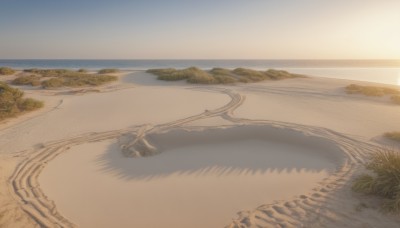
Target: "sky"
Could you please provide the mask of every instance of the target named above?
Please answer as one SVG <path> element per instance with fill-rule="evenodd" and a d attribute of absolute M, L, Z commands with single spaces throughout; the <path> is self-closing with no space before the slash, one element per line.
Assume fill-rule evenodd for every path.
<path fill-rule="evenodd" d="M 250 0 L 146 0 L 140 1 L 126 0 L 0 0 L 0 59 L 195 59 L 400 59 L 400 0 Z"/>

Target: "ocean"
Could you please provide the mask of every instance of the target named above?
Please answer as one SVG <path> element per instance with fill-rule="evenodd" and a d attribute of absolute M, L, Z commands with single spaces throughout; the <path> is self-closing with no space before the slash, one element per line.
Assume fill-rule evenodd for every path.
<path fill-rule="evenodd" d="M 324 77 L 374 82 L 396 85 L 400 85 L 400 60 L 80 60 L 76 59 L 60 60 L 62 59 L 55 60 L 40 59 L 31 60 L 27 59 L 21 60 L 3 60 L 0 60 L 0 66 L 6 66 L 18 69 L 39 68 L 51 69 L 58 68 L 78 69 L 83 68 L 91 70 L 96 70 L 104 68 L 117 68 L 123 70 L 146 70 L 152 68 L 184 68 L 194 66 L 204 69 L 209 69 L 216 67 L 230 68 L 243 67 L 260 70 L 264 70 L 272 68 L 277 69 L 281 69 L 296 73 L 319 77 Z"/>

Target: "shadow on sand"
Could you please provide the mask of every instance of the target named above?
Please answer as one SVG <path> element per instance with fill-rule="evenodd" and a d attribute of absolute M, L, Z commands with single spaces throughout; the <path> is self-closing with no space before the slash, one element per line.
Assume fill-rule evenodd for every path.
<path fill-rule="evenodd" d="M 222 176 L 227 175 L 252 175 L 257 173 L 280 172 L 319 172 L 323 171 L 332 172 L 343 162 L 344 155 L 335 143 L 319 137 L 306 136 L 302 133 L 285 129 L 278 129 L 266 126 L 241 126 L 225 129 L 214 129 L 202 131 L 187 131 L 180 129 L 175 129 L 163 134 L 155 134 L 147 136 L 150 142 L 163 152 L 152 157 L 132 158 L 125 157 L 121 152 L 118 143 L 111 144 L 105 153 L 100 154 L 97 161 L 100 171 L 105 172 L 126 180 L 142 180 L 147 181 L 156 178 L 163 178 L 173 175 L 191 175 L 195 176 L 212 175 Z"/>

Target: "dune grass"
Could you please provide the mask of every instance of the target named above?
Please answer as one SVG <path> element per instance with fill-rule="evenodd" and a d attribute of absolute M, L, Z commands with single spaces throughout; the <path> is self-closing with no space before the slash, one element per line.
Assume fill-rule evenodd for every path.
<path fill-rule="evenodd" d="M 385 137 L 392 140 L 397 141 L 399 141 L 400 143 L 400 132 L 388 132 L 384 134 L 384 138 Z"/>
<path fill-rule="evenodd" d="M 32 69 L 25 69 L 24 72 L 30 73 L 38 75 L 42 77 L 62 77 L 65 75 L 79 73 L 71 70 L 61 69 L 38 69 L 34 68 Z"/>
<path fill-rule="evenodd" d="M 82 69 L 77 70 L 77 72 L 82 73 L 88 73 L 88 70 L 86 69 L 80 68 Z"/>
<path fill-rule="evenodd" d="M 116 76 L 105 75 L 101 74 L 92 74 L 88 73 L 83 70 L 80 70 L 81 72 L 63 69 L 29 69 L 23 71 L 27 72 L 32 73 L 31 78 L 18 79 L 18 81 L 25 81 L 31 79 L 33 80 L 33 76 L 40 77 L 44 77 L 51 78 L 41 82 L 41 84 L 45 89 L 64 87 L 72 87 L 93 86 L 97 86 L 105 84 L 117 80 Z"/>
<path fill-rule="evenodd" d="M 209 71 L 205 71 L 200 69 L 196 67 L 190 67 L 185 69 L 179 70 L 173 68 L 157 69 L 150 69 L 146 72 L 156 75 L 159 80 L 172 81 L 186 80 L 187 82 L 197 84 L 231 84 L 239 82 L 243 82 L 245 83 L 252 82 L 256 82 L 266 80 L 279 80 L 289 78 L 302 77 L 299 75 L 291 74 L 285 71 L 272 70 L 264 71 L 259 71 L 243 68 L 237 68 L 233 70 L 226 69 L 222 68 L 214 68 Z"/>
<path fill-rule="evenodd" d="M 355 84 L 351 84 L 345 88 L 347 93 L 350 94 L 362 94 L 368 96 L 375 96 L 379 97 L 387 95 L 395 95 L 400 94 L 400 91 L 396 89 L 392 88 L 385 87 L 371 86 L 364 86 Z"/>
<path fill-rule="evenodd" d="M 114 76 L 105 75 L 89 74 L 74 74 L 70 75 L 65 75 L 61 77 L 53 78 L 43 81 L 42 84 L 43 88 L 49 88 L 70 87 L 94 86 L 97 86 L 102 85 L 116 80 L 118 79 Z"/>
<path fill-rule="evenodd" d="M 4 83 L 0 82 L 0 120 L 3 120 L 7 118 L 14 117 L 18 115 L 26 112 L 36 110 L 44 106 L 43 102 L 30 98 L 24 98 L 24 92 L 18 89 L 10 87 L 10 86 Z"/>
<path fill-rule="evenodd" d="M 12 81 L 12 84 L 17 85 L 26 85 L 37 86 L 41 85 L 40 77 L 35 75 L 30 75 L 28 76 L 21 76 L 17 78 Z"/>
<path fill-rule="evenodd" d="M 367 96 L 373 97 L 377 97 L 390 96 L 390 101 L 391 99 L 392 103 L 400 105 L 400 90 L 393 88 L 386 87 L 370 86 L 365 86 L 354 84 L 350 84 L 352 85 L 348 85 L 345 89 L 347 94 L 361 94 Z"/>
<path fill-rule="evenodd" d="M 397 213 L 400 212 L 400 152 L 392 149 L 383 149 L 372 156 L 370 161 L 366 164 L 366 168 L 372 173 L 370 174 L 364 174 L 360 176 L 355 180 L 353 184 L 352 189 L 356 192 L 378 196 L 384 198 L 384 203 L 383 201 L 382 208 L 386 211 L 393 212 Z"/>
<path fill-rule="evenodd" d="M 119 71 L 118 69 L 110 68 L 108 69 L 102 69 L 98 71 L 98 74 L 107 74 L 118 73 Z"/>
<path fill-rule="evenodd" d="M 7 67 L 0 67 L 0 75 L 10 75 L 15 74 L 16 71 L 14 69 Z"/>

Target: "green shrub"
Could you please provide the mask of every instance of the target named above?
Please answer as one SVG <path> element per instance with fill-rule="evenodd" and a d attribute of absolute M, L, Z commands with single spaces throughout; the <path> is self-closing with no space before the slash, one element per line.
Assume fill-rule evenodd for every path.
<path fill-rule="evenodd" d="M 15 74 L 16 71 L 14 69 L 7 67 L 0 67 L 0 75 L 10 75 Z"/>
<path fill-rule="evenodd" d="M 389 133 L 385 133 L 384 136 L 385 137 L 392 140 L 399 141 L 400 141 L 400 132 L 387 132 Z"/>
<path fill-rule="evenodd" d="M 24 94 L 20 89 L 13 88 L 2 82 L 0 82 L 0 120 L 8 118 L 13 117 L 24 112 L 31 111 L 43 107 L 43 103 L 39 101 L 29 98 L 23 98 Z"/>
<path fill-rule="evenodd" d="M 370 161 L 366 164 L 366 168 L 372 172 L 372 175 L 364 174 L 360 176 L 355 180 L 353 184 L 352 189 L 357 192 L 379 196 L 384 198 L 385 200 L 382 206 L 384 209 L 393 212 L 400 212 L 400 153 L 397 151 L 389 149 L 383 149 L 372 156 Z"/>
<path fill-rule="evenodd" d="M 41 84 L 40 79 L 41 78 L 35 75 L 31 75 L 29 76 L 22 76 L 17 78 L 12 81 L 12 84 L 17 85 L 24 85 L 39 86 Z"/>
<path fill-rule="evenodd" d="M 106 74 L 117 73 L 120 71 L 117 69 L 103 69 L 98 72 L 100 74 Z"/>

